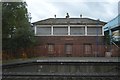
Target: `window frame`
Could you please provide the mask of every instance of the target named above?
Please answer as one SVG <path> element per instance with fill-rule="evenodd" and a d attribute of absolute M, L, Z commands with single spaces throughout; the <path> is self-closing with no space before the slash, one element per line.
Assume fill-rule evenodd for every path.
<path fill-rule="evenodd" d="M 46 44 L 48 45 L 48 54 L 54 54 L 55 48 L 55 44 L 51 43 Z"/>
<path fill-rule="evenodd" d="M 94 35 L 97 36 L 103 35 L 103 31 L 102 30 L 103 30 L 101 25 L 100 27 L 98 26 L 90 26 L 88 27 L 87 28 L 87 35 L 90 36 Z M 89 31 L 90 27 L 91 29 L 94 28 L 95 29 L 94 33 L 90 34 L 92 33 L 89 33 Z M 94 32 L 92 31 L 90 31 L 90 32 Z M 98 30 L 99 28 L 100 30 Z"/>
<path fill-rule="evenodd" d="M 84 53 L 85 55 L 89 55 L 92 54 L 92 44 L 88 43 L 84 43 Z M 86 50 L 87 47 L 87 52 Z"/>
<path fill-rule="evenodd" d="M 68 26 L 53 26 L 53 35 L 58 35 L 56 36 L 63 35 L 68 35 L 68 30 Z M 60 33 L 56 34 L 55 33 L 55 28 L 66 28 L 67 29 L 67 33 L 66 31 L 64 34 L 58 34 Z"/>
<path fill-rule="evenodd" d="M 46 26 L 48 25 L 44 26 L 36 26 L 35 30 L 36 28 L 35 33 L 35 35 L 41 36 L 44 35 L 51 35 L 52 31 L 51 33 L 51 26 Z M 50 33 L 49 34 L 45 34 L 41 33 L 43 34 L 37 33 L 38 32 L 37 29 L 39 28 L 50 28 Z"/>
<path fill-rule="evenodd" d="M 35 25 L 34 30 L 35 28 L 34 33 L 35 31 L 35 36 L 104 36 L 104 32 L 103 25 Z M 71 28 L 76 27 L 83 27 L 84 29 L 84 35 L 78 35 L 80 34 L 76 35 L 72 35 L 71 33 L 71 29 L 69 28 L 73 27 Z M 47 27 L 51 28 L 50 31 L 51 34 L 47 35 L 40 34 L 36 34 L 37 32 L 37 27 Z M 67 32 L 66 33 L 68 34 L 62 35 L 64 34 L 60 35 L 62 34 L 58 35 L 53 34 L 54 32 L 54 27 L 62 27 L 60 28 L 65 27 L 67 28 Z M 88 32 L 88 28 L 91 28 L 89 27 L 101 28 L 101 34 L 96 35 L 98 34 L 96 34 L 91 35 L 93 34 L 89 35 Z"/>
<path fill-rule="evenodd" d="M 69 43 L 65 44 L 65 53 L 67 57 L 72 56 L 73 52 L 73 44 L 72 43 Z M 70 46 L 68 47 L 72 49 L 71 50 L 67 50 L 68 46 Z"/>
<path fill-rule="evenodd" d="M 72 36 L 73 35 L 75 36 L 79 35 L 80 36 L 85 35 L 85 26 L 70 26 L 70 35 Z M 82 35 L 80 31 L 79 33 L 81 34 L 72 34 L 72 29 L 71 28 L 77 28 L 84 29 L 83 32 L 83 33 Z"/>

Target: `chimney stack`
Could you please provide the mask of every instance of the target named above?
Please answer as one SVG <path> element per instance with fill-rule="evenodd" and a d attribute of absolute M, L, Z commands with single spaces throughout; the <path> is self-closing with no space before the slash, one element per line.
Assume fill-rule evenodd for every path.
<path fill-rule="evenodd" d="M 80 14 L 80 18 L 82 18 L 82 14 Z"/>
<path fill-rule="evenodd" d="M 100 19 L 96 19 L 99 21 L 100 21 Z"/>
<path fill-rule="evenodd" d="M 56 15 L 54 15 L 54 16 L 56 20 Z"/>
<path fill-rule="evenodd" d="M 69 18 L 69 14 L 67 12 L 66 18 L 68 19 Z"/>

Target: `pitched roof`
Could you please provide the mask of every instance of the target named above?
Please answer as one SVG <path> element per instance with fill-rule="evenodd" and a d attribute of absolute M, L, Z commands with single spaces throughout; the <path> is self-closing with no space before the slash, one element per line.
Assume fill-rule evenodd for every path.
<path fill-rule="evenodd" d="M 32 23 L 32 24 L 41 25 L 47 25 L 56 24 L 57 25 L 62 24 L 60 25 L 64 24 L 62 25 L 67 24 L 75 24 L 73 25 L 82 24 L 92 24 L 97 25 L 95 24 L 105 25 L 106 23 L 101 21 L 88 18 L 49 18 L 44 20 L 43 20 Z"/>

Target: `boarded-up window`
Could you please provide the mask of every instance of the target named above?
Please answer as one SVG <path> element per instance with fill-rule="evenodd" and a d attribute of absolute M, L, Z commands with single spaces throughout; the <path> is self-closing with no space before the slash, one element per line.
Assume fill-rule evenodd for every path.
<path fill-rule="evenodd" d="M 49 54 L 53 54 L 54 52 L 54 44 L 48 44 L 48 52 Z"/>
<path fill-rule="evenodd" d="M 66 44 L 65 47 L 65 52 L 67 56 L 71 56 L 72 54 L 72 44 Z"/>
<path fill-rule="evenodd" d="M 36 30 L 36 34 L 39 35 L 50 35 L 51 33 L 51 28 L 49 27 L 37 27 Z"/>
<path fill-rule="evenodd" d="M 85 33 L 85 28 L 83 27 L 71 27 L 70 30 L 70 34 L 73 35 L 84 35 Z"/>
<path fill-rule="evenodd" d="M 102 28 L 100 27 L 87 27 L 87 34 L 90 35 L 102 35 Z"/>
<path fill-rule="evenodd" d="M 53 34 L 56 35 L 67 35 L 68 33 L 68 27 L 54 27 L 53 30 Z"/>
<path fill-rule="evenodd" d="M 84 50 L 85 54 L 91 54 L 91 44 L 84 44 Z"/>

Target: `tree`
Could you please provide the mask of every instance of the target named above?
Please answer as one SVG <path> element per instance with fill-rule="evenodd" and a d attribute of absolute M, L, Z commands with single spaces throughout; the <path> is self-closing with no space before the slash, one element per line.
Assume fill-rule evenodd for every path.
<path fill-rule="evenodd" d="M 26 48 L 34 44 L 35 41 L 33 32 L 31 26 L 29 19 L 30 21 L 30 15 L 29 17 L 28 12 L 26 6 L 27 6 L 26 2 L 22 2 L 23 1 L 19 2 L 3 2 L 2 5 L 2 49 L 5 50 L 15 50 L 23 48 Z"/>

